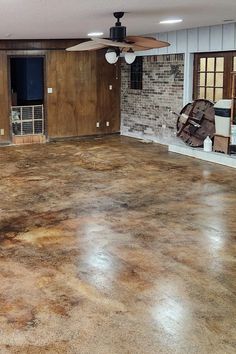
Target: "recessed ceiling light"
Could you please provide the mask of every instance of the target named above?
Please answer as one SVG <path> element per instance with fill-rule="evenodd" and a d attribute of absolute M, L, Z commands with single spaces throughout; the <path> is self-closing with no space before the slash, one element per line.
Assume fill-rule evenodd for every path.
<path fill-rule="evenodd" d="M 172 24 L 179 23 L 183 21 L 182 19 L 168 19 L 166 20 L 160 21 L 160 24 Z"/>
<path fill-rule="evenodd" d="M 102 36 L 104 33 L 102 32 L 90 32 L 92 33 L 88 33 L 87 36 L 92 37 Z"/>

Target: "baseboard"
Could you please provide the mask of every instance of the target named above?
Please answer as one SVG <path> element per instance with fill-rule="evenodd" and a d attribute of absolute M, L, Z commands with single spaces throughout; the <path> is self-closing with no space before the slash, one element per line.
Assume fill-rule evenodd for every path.
<path fill-rule="evenodd" d="M 225 155 L 225 154 L 213 152 L 206 152 L 199 148 L 192 148 L 188 146 L 174 145 L 169 145 L 169 149 L 168 147 L 169 152 L 171 152 L 181 154 L 186 156 L 191 157 L 218 164 L 223 165 L 229 167 L 236 168 L 236 156 Z"/>
<path fill-rule="evenodd" d="M 72 141 L 77 141 L 84 140 L 95 139 L 112 136 L 116 135 L 120 135 L 120 132 L 116 132 L 112 133 L 97 134 L 91 135 L 77 136 L 59 137 L 50 137 L 48 138 L 49 142 Z"/>
<path fill-rule="evenodd" d="M 175 137 L 162 137 L 140 133 L 136 133 L 124 131 L 121 131 L 121 135 L 141 140 L 154 142 L 155 143 L 163 145 L 168 146 L 171 144 L 174 144 L 177 140 L 177 138 Z"/>

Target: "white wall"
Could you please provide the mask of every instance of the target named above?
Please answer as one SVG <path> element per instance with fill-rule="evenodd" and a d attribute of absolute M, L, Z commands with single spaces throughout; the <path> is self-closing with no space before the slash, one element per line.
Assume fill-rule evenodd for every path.
<path fill-rule="evenodd" d="M 185 53 L 185 64 L 184 87 L 184 104 L 192 100 L 193 76 L 193 53 L 216 51 L 225 51 L 236 50 L 236 23 L 230 23 L 228 24 L 221 25 L 202 27 L 161 33 L 155 34 L 150 34 L 157 39 L 169 42 L 171 45 L 168 47 L 160 49 L 156 49 L 144 52 L 140 52 L 137 54 L 142 56 L 153 55 L 172 54 Z"/>

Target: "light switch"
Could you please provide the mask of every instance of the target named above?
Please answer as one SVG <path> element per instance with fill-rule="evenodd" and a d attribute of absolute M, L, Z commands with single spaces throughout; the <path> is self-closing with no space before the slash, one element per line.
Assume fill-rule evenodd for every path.
<path fill-rule="evenodd" d="M 48 88 L 48 90 L 47 88 L 48 94 L 52 94 L 53 93 L 53 89 L 52 88 Z"/>
<path fill-rule="evenodd" d="M 0 135 L 3 136 L 4 134 L 4 129 L 0 129 Z"/>
<path fill-rule="evenodd" d="M 98 121 L 96 124 L 97 129 L 98 128 L 100 127 L 100 123 Z"/>
<path fill-rule="evenodd" d="M 110 126 L 110 122 L 108 121 L 106 121 L 106 126 L 109 127 Z"/>

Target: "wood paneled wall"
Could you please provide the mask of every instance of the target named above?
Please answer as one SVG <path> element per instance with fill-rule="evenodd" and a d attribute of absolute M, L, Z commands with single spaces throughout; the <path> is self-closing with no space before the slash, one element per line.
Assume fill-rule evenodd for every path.
<path fill-rule="evenodd" d="M 97 99 L 96 92 L 97 73 L 96 72 L 96 52 L 71 53 L 60 51 L 51 51 L 47 56 L 47 77 L 48 87 L 53 88 L 53 93 L 48 95 L 48 134 L 52 137 L 86 135 L 93 134 L 96 126 L 95 120 L 98 119 L 96 112 Z"/>
<path fill-rule="evenodd" d="M 104 51 L 82 52 L 67 52 L 63 49 L 79 42 L 76 40 L 45 40 L 43 41 L 0 41 L 0 105 L 1 109 L 0 120 L 0 128 L 5 129 L 5 135 L 0 138 L 0 142 L 6 142 L 10 140 L 9 123 L 9 111 L 10 105 L 9 101 L 8 62 L 7 56 L 12 55 L 41 55 L 45 56 L 45 100 L 47 131 L 49 138 L 92 135 L 99 134 L 119 132 L 120 128 L 120 69 L 119 65 L 111 65 L 106 62 L 104 56 Z M 47 87 L 53 88 L 52 94 L 47 94 Z M 96 127 L 98 121 L 101 127 Z M 105 123 L 109 121 L 109 128 Z M 108 89 L 112 84 L 112 90 Z"/>
<path fill-rule="evenodd" d="M 116 65 L 111 65 L 104 60 L 105 51 L 97 52 L 97 86 L 98 110 L 100 121 L 102 125 L 102 129 L 104 129 L 108 132 L 115 132 L 120 131 L 120 121 L 119 117 L 120 111 L 120 92 L 121 84 L 120 65 L 119 61 Z M 109 120 L 110 126 L 105 128 L 105 123 Z M 108 89 L 111 84 L 112 90 Z M 109 107 L 109 109 L 106 108 Z"/>
<path fill-rule="evenodd" d="M 10 129 L 9 114 L 9 110 L 8 89 L 8 74 L 7 61 L 7 57 L 6 53 L 2 52 L 0 52 L 0 129 L 4 129 L 4 134 L 2 137 L 0 134 L 0 143 L 3 142 L 9 142 L 10 138 Z"/>

